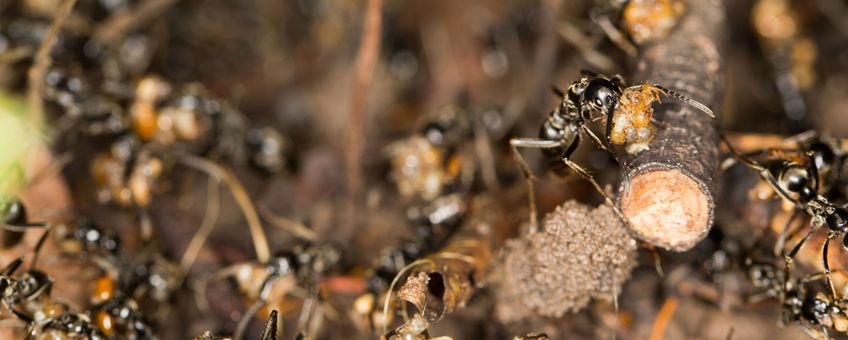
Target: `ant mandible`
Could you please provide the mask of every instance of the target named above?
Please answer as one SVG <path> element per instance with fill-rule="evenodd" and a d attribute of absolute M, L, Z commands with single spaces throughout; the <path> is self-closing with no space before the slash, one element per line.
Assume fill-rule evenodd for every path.
<path fill-rule="evenodd" d="M 580 142 L 581 134 L 585 134 L 601 149 L 618 161 L 618 157 L 611 151 L 611 144 L 625 144 L 629 139 L 611 141 L 610 136 L 615 124 L 617 115 L 634 110 L 648 110 L 650 103 L 657 100 L 659 96 L 651 96 L 644 100 L 631 103 L 622 100 L 625 93 L 636 91 L 656 91 L 685 103 L 713 117 L 713 112 L 703 104 L 676 92 L 656 84 L 648 83 L 626 87 L 623 77 L 619 75 L 611 77 L 600 75 L 584 70 L 580 79 L 572 83 L 564 94 L 557 89 L 553 90 L 563 98 L 560 105 L 550 113 L 541 126 L 539 138 L 514 138 L 509 141 L 519 167 L 527 180 L 530 210 L 530 223 L 532 228 L 536 228 L 537 224 L 533 183 L 534 178 L 529 166 L 519 152 L 519 148 L 533 148 L 542 149 L 544 156 L 555 172 L 560 175 L 566 175 L 566 167 L 570 168 L 592 184 L 597 192 L 603 196 L 606 204 L 610 206 L 622 220 L 626 221 L 620 211 L 594 178 L 589 171 L 569 159 Z M 606 119 L 606 144 L 590 129 L 587 123 Z M 650 109 L 645 117 L 648 118 L 646 124 L 655 122 Z M 635 115 L 627 114 L 628 119 L 635 119 Z M 593 112 L 602 113 L 597 117 L 592 117 Z M 652 133 L 644 140 L 654 137 Z"/>

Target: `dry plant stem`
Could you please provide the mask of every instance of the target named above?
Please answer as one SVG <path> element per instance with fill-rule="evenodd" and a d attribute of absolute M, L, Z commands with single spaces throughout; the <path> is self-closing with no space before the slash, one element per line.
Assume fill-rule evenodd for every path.
<path fill-rule="evenodd" d="M 217 222 L 219 216 L 220 200 L 220 180 L 214 177 L 209 177 L 207 188 L 207 200 L 206 209 L 204 213 L 204 217 L 199 228 L 191 240 L 184 253 L 180 262 L 180 269 L 178 282 L 182 283 L 191 267 L 195 261 L 203 245 L 208 238 Z"/>
<path fill-rule="evenodd" d="M 651 329 L 650 340 L 661 340 L 665 338 L 664 335 L 668 325 L 672 318 L 679 304 L 678 299 L 670 295 L 666 300 L 659 311 Z"/>
<path fill-rule="evenodd" d="M 53 20 L 38 49 L 35 55 L 33 64 L 28 71 L 28 79 L 27 102 L 32 118 L 33 125 L 39 127 L 43 126 L 45 120 L 45 116 L 42 97 L 46 74 L 52 63 L 50 52 L 57 39 L 65 20 L 69 15 L 76 4 L 77 0 L 65 0 L 58 9 Z"/>
<path fill-rule="evenodd" d="M 272 225 L 288 232 L 295 236 L 311 242 L 314 242 L 318 240 L 318 235 L 311 229 L 310 229 L 301 223 L 278 215 L 273 212 L 264 204 L 259 204 L 259 214 Z"/>
<path fill-rule="evenodd" d="M 132 10 L 122 11 L 117 12 L 106 20 L 103 24 L 97 27 L 93 37 L 96 41 L 106 44 L 110 44 L 118 41 L 129 32 L 140 27 L 151 19 L 155 17 L 177 2 L 179 0 L 146 0 Z"/>
<path fill-rule="evenodd" d="M 269 245 L 262 226 L 261 222 L 249 196 L 243 187 L 237 179 L 230 171 L 211 161 L 193 155 L 185 154 L 180 157 L 180 161 L 187 166 L 198 170 L 218 179 L 226 183 L 237 203 L 245 216 L 251 235 L 258 260 L 263 263 L 268 261 L 270 257 Z"/>
<path fill-rule="evenodd" d="M 557 30 L 557 24 L 558 16 L 563 6 L 564 0 L 544 0 L 541 4 L 544 10 L 541 15 L 542 27 L 543 34 L 536 48 L 533 62 L 535 66 L 534 77 L 536 81 L 530 89 L 532 91 L 529 96 L 532 100 L 531 108 L 538 108 L 540 104 L 546 102 L 545 98 L 550 98 L 547 90 L 552 78 L 550 78 L 556 65 L 556 56 L 559 49 L 559 36 Z"/>
<path fill-rule="evenodd" d="M 628 165 L 619 188 L 620 206 L 635 236 L 658 246 L 674 251 L 687 251 L 705 236 L 713 224 L 715 207 L 716 176 L 718 163 L 718 119 L 713 119 L 687 105 L 671 100 L 656 106 L 655 118 L 667 125 L 659 129 L 649 149 L 624 160 Z M 640 57 L 634 81 L 650 81 L 670 88 L 715 109 L 720 108 L 723 97 L 723 62 L 720 52 L 724 43 L 726 22 L 724 7 L 721 0 L 688 1 L 687 14 L 674 32 L 665 40 L 647 48 Z"/>
<path fill-rule="evenodd" d="M 364 144 L 364 123 L 366 116 L 365 107 L 379 51 L 382 20 L 381 14 L 382 0 L 368 0 L 365 17 L 364 28 L 357 56 L 356 66 L 351 91 L 351 100 L 347 133 L 347 141 L 345 153 L 347 195 L 347 216 L 348 230 L 352 230 L 356 225 L 355 213 L 362 188 L 362 176 L 361 161 Z"/>

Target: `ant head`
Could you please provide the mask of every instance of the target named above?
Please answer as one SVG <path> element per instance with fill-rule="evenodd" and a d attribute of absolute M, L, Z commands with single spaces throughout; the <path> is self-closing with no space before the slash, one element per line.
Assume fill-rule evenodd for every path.
<path fill-rule="evenodd" d="M 468 116 L 468 112 L 456 106 L 450 105 L 439 108 L 429 114 L 430 116 L 421 131 L 431 144 L 442 147 L 455 145 L 461 142 L 469 127 Z"/>
<path fill-rule="evenodd" d="M 296 272 L 298 265 L 296 257 L 293 253 L 283 252 L 275 256 L 267 263 L 266 267 L 268 271 L 275 275 L 282 276 L 292 273 Z"/>
<path fill-rule="evenodd" d="M 621 96 L 622 90 L 618 85 L 607 79 L 603 78 L 596 78 L 589 81 L 589 82 L 583 94 L 583 104 L 594 110 L 602 112 L 606 114 L 612 111 L 618 103 L 619 97 Z"/>

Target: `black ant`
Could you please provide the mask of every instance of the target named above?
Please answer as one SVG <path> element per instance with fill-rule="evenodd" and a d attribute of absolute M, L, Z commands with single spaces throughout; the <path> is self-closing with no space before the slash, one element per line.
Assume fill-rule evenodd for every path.
<path fill-rule="evenodd" d="M 292 297 L 299 298 L 306 300 L 321 298 L 315 296 L 320 293 L 312 289 L 303 289 L 302 286 L 316 287 L 322 275 L 337 263 L 340 255 L 335 247 L 328 245 L 322 246 L 296 247 L 293 252 L 280 252 L 265 263 L 251 261 L 234 264 L 216 271 L 212 276 L 201 279 L 196 293 L 203 295 L 209 282 L 230 278 L 234 280 L 239 290 L 249 301 L 253 301 L 238 324 L 234 333 L 234 339 L 241 339 L 252 317 L 262 308 L 266 306 L 277 306 Z M 312 312 L 311 308 L 304 308 L 301 312 L 302 328 Z M 315 301 L 307 301 L 311 304 Z"/>
<path fill-rule="evenodd" d="M 392 175 L 398 190 L 404 198 L 420 198 L 427 201 L 433 200 L 458 185 L 465 175 L 465 166 L 471 163 L 464 159 L 467 155 L 462 152 L 461 147 L 471 134 L 470 120 L 466 111 L 454 106 L 445 106 L 428 114 L 418 125 L 420 126 L 412 136 L 392 144 L 388 148 L 391 157 Z"/>
<path fill-rule="evenodd" d="M 745 165 L 759 172 L 760 176 L 766 181 L 779 196 L 795 205 L 797 211 L 805 211 L 811 218 L 809 229 L 802 239 L 784 257 L 785 262 L 784 275 L 788 276 L 794 257 L 809 238 L 813 232 L 823 227 L 827 227 L 827 237 L 822 246 L 822 260 L 826 285 L 830 291 L 830 300 L 836 300 L 836 291 L 831 278 L 831 272 L 828 260 L 828 248 L 830 241 L 843 235 L 843 247 L 848 249 L 848 237 L 844 237 L 848 229 L 848 210 L 831 202 L 828 198 L 820 193 L 820 179 L 817 165 L 816 152 L 812 150 L 800 150 L 800 155 L 791 157 L 785 153 L 780 153 L 778 158 L 768 160 L 764 163 L 759 162 L 746 155 L 738 152 L 725 137 L 721 136 L 725 143 L 734 156 Z M 781 237 L 781 243 L 786 234 L 785 230 Z"/>
<path fill-rule="evenodd" d="M 46 240 L 49 233 L 49 228 L 39 239 L 33 251 L 33 256 L 28 270 L 19 275 L 14 274 L 20 268 L 23 263 L 23 259 L 19 258 L 8 264 L 0 273 L 0 301 L 4 307 L 8 309 L 20 319 L 31 324 L 31 318 L 23 311 L 17 308 L 22 308 L 27 311 L 34 308 L 38 310 L 45 309 L 51 309 L 53 305 L 49 303 L 41 308 L 38 306 L 31 306 L 39 299 L 49 296 L 53 281 L 47 274 L 34 268 L 37 261 L 38 255 Z"/>
<path fill-rule="evenodd" d="M 467 208 L 464 195 L 457 193 L 441 196 L 422 207 L 414 206 L 408 210 L 407 216 L 413 226 L 416 237 L 411 240 L 407 240 L 396 246 L 385 249 L 366 274 L 366 292 L 357 297 L 354 303 L 354 312 L 372 329 L 377 329 L 377 320 L 382 319 L 378 304 L 387 291 L 392 280 L 404 267 L 417 260 L 440 249 L 449 238 L 456 233 L 467 215 Z"/>
<path fill-rule="evenodd" d="M 35 323 L 29 330 L 29 337 L 35 339 L 76 339 L 105 340 L 107 338 L 92 322 L 88 315 L 80 313 L 69 313 L 65 312 L 53 317 Z"/>
<path fill-rule="evenodd" d="M 45 98 L 59 106 L 65 112 L 64 121 L 59 125 L 79 125 L 82 133 L 87 135 L 96 136 L 114 135 L 126 131 L 130 124 L 120 103 L 119 98 L 94 90 L 77 67 L 56 67 L 51 69 L 46 76 Z"/>
<path fill-rule="evenodd" d="M 747 276 L 754 287 L 765 290 L 758 294 L 748 298 L 750 303 L 764 298 L 778 298 L 781 302 L 781 314 L 780 321 L 781 325 L 787 325 L 791 323 L 797 323 L 805 333 L 816 339 L 821 338 L 809 325 L 821 327 L 821 332 L 828 338 L 828 328 L 840 333 L 848 333 L 848 316 L 845 309 L 845 299 L 830 298 L 825 294 L 811 290 L 811 284 L 823 277 L 822 273 L 815 273 L 800 279 L 795 279 L 781 274 L 775 264 L 771 262 L 756 262 L 746 258 Z"/>
<path fill-rule="evenodd" d="M 147 322 L 142 314 L 136 301 L 116 291 L 111 293 L 109 298 L 91 308 L 87 313 L 99 330 L 108 337 L 114 336 L 126 339 L 151 339 L 155 338 L 152 326 Z"/>
<path fill-rule="evenodd" d="M 588 136 L 599 148 L 618 160 L 617 156 L 611 152 L 612 144 L 625 144 L 637 140 L 628 138 L 612 139 L 617 124 L 626 123 L 637 127 L 643 125 L 650 127 L 655 122 L 649 105 L 659 97 L 654 94 L 659 93 L 669 96 L 689 105 L 714 118 L 713 112 L 703 104 L 674 91 L 655 84 L 649 83 L 627 87 L 620 75 L 609 77 L 584 71 L 581 78 L 570 85 L 565 93 L 555 90 L 562 98 L 560 105 L 550 113 L 541 126 L 539 138 L 514 138 L 509 141 L 519 167 L 527 180 L 531 214 L 530 219 L 531 226 L 536 226 L 535 202 L 533 184 L 534 177 L 529 166 L 519 152 L 519 148 L 534 148 L 541 149 L 549 164 L 557 174 L 564 175 L 569 167 L 592 184 L 597 191 L 604 197 L 606 203 L 624 220 L 623 216 L 612 200 L 604 191 L 588 170 L 570 160 L 571 155 L 579 144 L 582 134 Z M 606 144 L 589 128 L 588 122 L 606 119 Z M 652 129 L 648 135 L 638 138 L 639 143 L 647 143 L 654 135 Z M 628 93 L 635 93 L 637 98 L 632 100 L 624 95 Z M 646 111 L 639 114 L 631 114 L 631 111 Z M 599 112 L 601 116 L 593 117 L 592 112 Z M 617 119 L 622 113 L 625 119 Z M 642 95 L 646 92 L 651 95 Z"/>

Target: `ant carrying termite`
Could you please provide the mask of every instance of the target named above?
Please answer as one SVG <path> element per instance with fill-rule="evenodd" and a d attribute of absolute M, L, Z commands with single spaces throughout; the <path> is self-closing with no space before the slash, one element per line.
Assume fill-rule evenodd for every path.
<path fill-rule="evenodd" d="M 714 117 L 713 112 L 705 105 L 679 93 L 656 84 L 648 83 L 626 87 L 622 76 L 618 75 L 611 77 L 600 75 L 584 70 L 581 78 L 570 85 L 565 93 L 555 90 L 562 98 L 560 105 L 550 113 L 542 124 L 539 138 L 514 138 L 509 141 L 516 160 L 528 183 L 528 190 L 531 214 L 530 223 L 535 229 L 536 223 L 535 202 L 533 184 L 534 178 L 529 166 L 519 152 L 519 148 L 541 148 L 549 164 L 557 174 L 562 175 L 570 168 L 592 184 L 597 191 L 604 197 L 606 203 L 624 220 L 623 216 L 589 171 L 572 161 L 570 157 L 579 144 L 581 135 L 585 134 L 601 149 L 617 159 L 619 158 L 611 151 L 613 143 L 624 145 L 626 150 L 632 144 L 645 145 L 654 137 L 652 102 L 658 101 L 660 93 L 678 100 Z M 606 144 L 589 128 L 588 123 L 606 118 Z M 634 154 L 645 147 L 638 147 L 629 151 Z M 601 116 L 593 117 L 592 112 L 599 112 Z"/>

